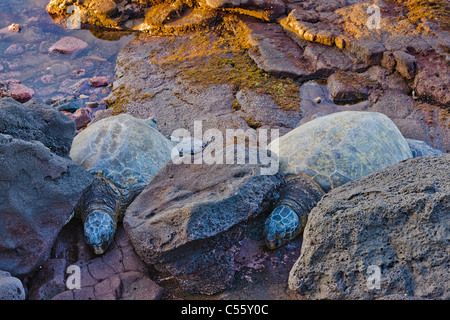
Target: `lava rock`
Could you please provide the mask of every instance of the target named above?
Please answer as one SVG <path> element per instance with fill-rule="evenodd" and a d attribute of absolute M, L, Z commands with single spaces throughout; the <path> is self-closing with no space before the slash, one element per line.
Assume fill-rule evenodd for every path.
<path fill-rule="evenodd" d="M 69 54 L 85 49 L 88 45 L 86 42 L 80 39 L 73 37 L 68 36 L 70 37 L 65 37 L 61 39 L 54 44 L 49 48 L 49 52 L 52 53 Z"/>
<path fill-rule="evenodd" d="M 393 54 L 394 57 L 396 62 L 396 66 L 395 68 L 404 78 L 409 79 L 414 79 L 416 73 L 417 63 L 415 57 L 405 52 L 401 51 L 395 51 Z"/>
<path fill-rule="evenodd" d="M 11 276 L 9 272 L 1 271 L 0 269 L 0 300 L 25 300 L 25 290 L 23 285 L 21 281 L 17 278 Z"/>
<path fill-rule="evenodd" d="M 0 269 L 7 271 L 16 276 L 29 274 L 49 258 L 51 248 L 58 234 L 81 196 L 82 192 L 92 181 L 92 176 L 68 157 L 68 153 L 74 134 L 74 122 L 52 108 L 34 100 L 23 106 L 11 99 L 0 99 L 0 105 L 0 196 L 0 228 L 2 235 L 0 242 Z"/>
<path fill-rule="evenodd" d="M 24 141 L 39 141 L 57 155 L 64 157 L 68 156 L 75 133 L 75 126 L 74 121 L 59 112 L 53 108 L 37 100 L 32 100 L 25 104 L 17 102 L 10 98 L 0 99 L 0 133 L 5 134 Z"/>
<path fill-rule="evenodd" d="M 235 252 L 239 250 L 239 243 L 249 232 L 251 221 L 264 216 L 263 214 L 279 196 L 278 189 L 285 181 L 281 171 L 272 175 L 261 175 L 262 164 L 219 164 L 207 165 L 175 163 L 169 161 L 158 173 L 152 181 L 128 208 L 125 214 L 124 226 L 137 253 L 148 265 L 152 265 L 161 272 L 168 272 L 175 277 L 183 290 L 189 293 L 213 294 L 226 289 L 232 283 L 236 270 Z M 191 158 L 185 155 L 180 161 Z"/>
<path fill-rule="evenodd" d="M 435 299 L 449 299 L 448 285 L 448 236 L 449 232 L 448 215 L 450 211 L 450 154 L 424 156 L 407 160 L 335 189 L 328 193 L 311 212 L 304 233 L 304 240 L 301 255 L 290 272 L 289 283 L 290 288 L 307 295 L 311 299 L 376 299 L 392 295 L 400 295 L 406 298 Z M 377 287 L 372 272 L 378 268 L 380 272 Z"/>
<path fill-rule="evenodd" d="M 5 81 L 0 81 L 0 98 L 7 97 L 11 97 L 17 101 L 24 103 L 28 101 L 33 98 L 35 94 L 34 90 L 24 85 L 18 80 L 7 80 Z"/>

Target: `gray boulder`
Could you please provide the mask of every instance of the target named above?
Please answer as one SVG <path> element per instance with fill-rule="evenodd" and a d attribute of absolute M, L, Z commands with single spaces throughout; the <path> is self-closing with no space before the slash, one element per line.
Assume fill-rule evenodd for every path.
<path fill-rule="evenodd" d="M 9 272 L 1 271 L 0 269 L 0 300 L 25 300 L 25 290 L 23 285 L 21 281 L 17 278 L 11 276 Z"/>
<path fill-rule="evenodd" d="M 407 160 L 335 189 L 328 193 L 311 212 L 304 234 L 304 239 L 301 255 L 290 272 L 289 287 L 313 299 L 381 299 L 398 296 L 409 298 L 432 299 L 449 299 L 448 265 L 450 261 L 448 237 L 449 233 L 450 191 L 450 154 L 424 156 Z"/>
<path fill-rule="evenodd" d="M 262 164 L 194 164 L 175 164 L 170 160 L 158 173 L 152 181 L 128 208 L 123 222 L 133 247 L 146 264 L 154 266 L 159 272 L 167 272 L 175 278 L 183 290 L 190 294 L 213 294 L 228 288 L 232 282 L 237 269 L 235 258 L 240 249 L 240 241 L 257 229 L 258 221 L 262 225 L 264 217 L 263 213 L 270 209 L 271 203 L 279 197 L 278 190 L 284 179 L 281 171 L 273 175 L 261 175 Z M 262 227 L 259 231 L 262 235 Z"/>
<path fill-rule="evenodd" d="M 57 110 L 37 100 L 32 100 L 25 104 L 20 103 L 11 98 L 0 99 L 0 133 L 10 135 L 14 138 L 26 141 L 39 141 L 53 152 L 60 156 L 68 156 L 72 141 L 75 135 L 75 124 L 73 120 L 57 111 Z"/>
<path fill-rule="evenodd" d="M 47 106 L 41 105 L 37 102 L 24 106 L 17 106 L 10 100 L 0 100 L 0 235 L 0 269 L 7 271 L 14 275 L 25 275 L 33 271 L 48 259 L 51 248 L 57 236 L 79 199 L 83 191 L 92 181 L 92 176 L 69 158 L 60 156 L 66 154 L 71 142 L 70 134 L 74 134 L 73 121 Z"/>

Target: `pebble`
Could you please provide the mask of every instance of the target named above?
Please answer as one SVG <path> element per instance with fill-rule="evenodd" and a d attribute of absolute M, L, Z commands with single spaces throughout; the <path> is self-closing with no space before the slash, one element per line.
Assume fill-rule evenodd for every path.
<path fill-rule="evenodd" d="M 13 23 L 13 25 L 12 23 L 9 27 L 8 25 L 8 31 L 18 33 L 21 31 L 21 26 L 18 24 Z"/>
<path fill-rule="evenodd" d="M 88 125 L 92 120 L 92 109 L 90 108 L 80 108 L 72 114 L 68 115 L 75 121 L 76 127 L 77 131 L 78 130 Z"/>
<path fill-rule="evenodd" d="M 94 77 L 90 79 L 90 85 L 93 87 L 104 87 L 108 85 L 109 83 L 108 78 L 104 76 L 100 76 L 102 77 Z"/>
<path fill-rule="evenodd" d="M 49 48 L 49 52 L 53 53 L 68 54 L 69 54 L 85 49 L 88 45 L 86 42 L 80 39 L 73 37 L 68 36 L 61 39 Z"/>
<path fill-rule="evenodd" d="M 0 97 L 11 97 L 17 101 L 23 103 L 33 98 L 35 94 L 34 90 L 22 84 L 17 80 L 8 80 L 6 81 L 0 81 Z"/>
<path fill-rule="evenodd" d="M 4 55 L 7 56 L 11 56 L 18 55 L 24 52 L 25 50 L 23 47 L 17 44 L 12 44 L 4 51 Z"/>
<path fill-rule="evenodd" d="M 54 76 L 52 75 L 45 75 L 41 77 L 41 81 L 45 84 L 49 84 L 54 82 Z"/>

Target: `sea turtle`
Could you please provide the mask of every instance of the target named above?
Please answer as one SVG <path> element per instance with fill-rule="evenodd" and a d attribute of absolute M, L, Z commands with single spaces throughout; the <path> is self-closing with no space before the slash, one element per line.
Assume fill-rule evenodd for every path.
<path fill-rule="evenodd" d="M 153 118 L 144 120 L 125 114 L 106 118 L 92 124 L 75 137 L 70 151 L 70 155 L 72 159 L 94 175 L 94 181 L 85 191 L 72 214 L 82 219 L 84 226 L 84 237 L 86 242 L 96 254 L 104 253 L 112 240 L 118 223 L 122 218 L 126 208 L 154 177 L 157 172 L 170 158 L 173 145 L 166 137 L 156 130 Z"/>
<path fill-rule="evenodd" d="M 315 119 L 300 126 L 270 143 L 268 148 L 279 155 L 280 169 L 285 173 L 286 183 L 281 191 L 281 196 L 275 208 L 265 222 L 265 235 L 266 245 L 270 248 L 276 248 L 290 241 L 302 232 L 305 226 L 309 212 L 325 194 L 334 188 L 347 182 L 356 180 L 364 176 L 413 156 L 408 143 L 393 122 L 386 116 L 380 113 L 370 112 L 345 111 L 324 116 Z"/>

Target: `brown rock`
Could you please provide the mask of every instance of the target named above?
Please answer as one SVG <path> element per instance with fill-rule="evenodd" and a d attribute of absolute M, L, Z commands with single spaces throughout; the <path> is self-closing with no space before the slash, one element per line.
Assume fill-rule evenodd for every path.
<path fill-rule="evenodd" d="M 21 30 L 21 26 L 18 24 L 17 24 L 14 23 L 9 26 L 8 27 L 8 31 L 15 33 L 19 33 Z"/>
<path fill-rule="evenodd" d="M 69 36 L 61 39 L 50 47 L 48 51 L 52 53 L 69 54 L 85 49 L 88 45 L 86 42 L 80 39 L 73 37 Z"/>
<path fill-rule="evenodd" d="M 417 95 L 422 98 L 426 100 L 432 101 L 445 106 L 450 107 L 450 72 L 448 67 L 445 64 L 441 63 L 439 64 L 428 64 L 421 68 L 414 81 L 414 85 Z"/>
<path fill-rule="evenodd" d="M 77 110 L 72 114 L 68 114 L 68 116 L 74 120 L 76 125 L 76 129 L 80 129 L 87 126 L 91 121 L 92 119 L 92 110 L 89 108 L 81 108 Z"/>
<path fill-rule="evenodd" d="M 368 79 L 361 75 L 355 73 L 349 72 L 337 72 L 328 77 L 328 84 L 333 100 L 337 103 L 355 103 L 367 99 L 372 90 L 378 86 L 376 82 Z"/>
<path fill-rule="evenodd" d="M 17 80 L 8 80 L 4 81 L 0 81 L 0 98 L 5 97 L 11 97 L 17 101 L 23 103 L 33 98 L 35 94 L 34 90 L 22 84 Z"/>
<path fill-rule="evenodd" d="M 393 54 L 394 57 L 396 62 L 395 70 L 399 72 L 401 75 L 407 79 L 412 79 L 414 78 L 416 73 L 417 63 L 415 57 L 405 52 L 401 51 L 395 51 Z"/>
<path fill-rule="evenodd" d="M 395 66 L 396 62 L 395 58 L 392 52 L 388 51 L 386 51 L 383 53 L 383 57 L 381 63 L 382 66 L 391 72 L 392 72 L 395 70 Z"/>
<path fill-rule="evenodd" d="M 107 86 L 109 82 L 107 77 L 103 76 L 99 77 L 94 77 L 90 79 L 90 82 L 89 82 L 92 87 L 103 87 Z"/>
<path fill-rule="evenodd" d="M 16 44 L 12 44 L 4 51 L 4 55 L 7 56 L 16 56 L 21 54 L 26 50 L 20 45 Z"/>

